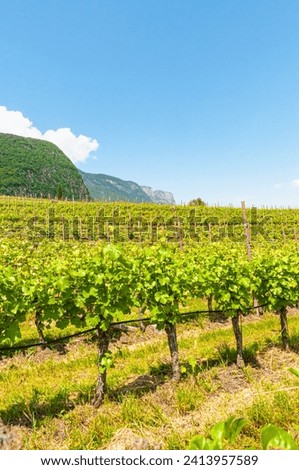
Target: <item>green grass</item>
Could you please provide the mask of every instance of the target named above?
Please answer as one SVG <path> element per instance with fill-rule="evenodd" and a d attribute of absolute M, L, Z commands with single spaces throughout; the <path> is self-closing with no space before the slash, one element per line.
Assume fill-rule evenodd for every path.
<path fill-rule="evenodd" d="M 116 344 L 113 348 L 115 355 L 115 368 L 108 370 L 108 392 L 102 407 L 96 411 L 90 404 L 97 375 L 97 353 L 95 344 L 82 338 L 69 343 L 65 352 L 54 349 L 39 350 L 35 349 L 3 359 L 0 363 L 0 417 L 7 427 L 21 431 L 24 449 L 65 449 L 142 448 L 185 449 L 193 434 L 208 433 L 213 424 L 232 415 L 248 417 L 250 423 L 235 443 L 237 448 L 260 447 L 259 428 L 265 424 L 272 423 L 291 431 L 298 422 L 297 418 L 299 403 L 299 380 L 288 371 L 289 367 L 299 368 L 299 315 L 293 314 L 288 317 L 292 348 L 288 353 L 281 352 L 278 317 L 268 314 L 261 318 L 251 317 L 245 320 L 243 326 L 246 366 L 242 371 L 234 366 L 235 352 L 234 340 L 230 322 L 223 324 L 203 320 L 199 325 L 194 321 L 177 326 L 183 378 L 179 384 L 172 383 L 168 346 L 164 333 L 147 333 L 143 336 L 140 332 L 127 336 L 127 345 Z M 32 324 L 26 324 L 26 339 L 33 337 L 35 333 Z"/>

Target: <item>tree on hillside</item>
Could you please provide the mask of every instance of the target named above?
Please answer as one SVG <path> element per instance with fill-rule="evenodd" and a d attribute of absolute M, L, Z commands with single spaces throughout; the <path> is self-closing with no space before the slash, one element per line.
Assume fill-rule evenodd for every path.
<path fill-rule="evenodd" d="M 60 184 L 58 184 L 57 187 L 57 192 L 56 196 L 57 194 L 57 199 L 61 200 L 62 198 L 62 188 Z"/>
<path fill-rule="evenodd" d="M 197 198 L 192 200 L 187 204 L 190 206 L 202 206 L 207 204 L 199 197 Z"/>

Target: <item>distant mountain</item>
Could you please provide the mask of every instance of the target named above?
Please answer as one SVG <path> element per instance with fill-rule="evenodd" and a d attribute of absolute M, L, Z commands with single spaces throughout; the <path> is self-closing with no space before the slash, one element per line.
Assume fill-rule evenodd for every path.
<path fill-rule="evenodd" d="M 147 186 L 142 186 L 143 191 L 151 198 L 152 202 L 158 203 L 161 204 L 175 204 L 174 195 L 170 192 L 163 191 L 159 190 L 153 190 L 151 187 Z"/>
<path fill-rule="evenodd" d="M 47 197 L 53 198 L 58 197 L 79 200 L 89 198 L 89 194 L 80 174 L 75 166 L 63 152 L 55 144 L 42 140 L 22 137 L 9 134 L 0 133 L 0 194 L 16 196 Z"/>
<path fill-rule="evenodd" d="M 109 201 L 152 202 L 151 198 L 145 193 L 139 185 L 131 181 L 124 181 L 118 178 L 103 174 L 98 174 L 86 173 L 80 170 L 78 170 L 92 198 L 96 200 Z"/>
<path fill-rule="evenodd" d="M 125 181 L 115 177 L 102 174 L 93 174 L 80 171 L 58 147 L 52 143 L 43 140 L 24 137 L 8 134 L 0 133 L 0 194 L 15 196 L 44 197 L 80 200 L 91 198 L 95 200 L 108 201 L 149 202 L 164 204 L 175 204 L 172 193 L 161 191 L 154 191 L 151 187 L 145 186 L 143 187 L 132 181 Z"/>
<path fill-rule="evenodd" d="M 172 193 L 160 191 L 154 191 L 149 187 L 143 187 L 132 181 L 125 181 L 121 179 L 103 174 L 98 174 L 86 173 L 80 170 L 79 172 L 82 177 L 85 184 L 89 191 L 91 197 L 96 200 L 113 201 L 144 202 L 152 202 L 166 204 L 175 204 L 174 198 Z"/>

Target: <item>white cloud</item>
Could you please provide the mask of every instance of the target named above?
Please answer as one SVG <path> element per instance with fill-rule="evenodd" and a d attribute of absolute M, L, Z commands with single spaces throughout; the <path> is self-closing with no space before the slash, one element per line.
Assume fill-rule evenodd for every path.
<path fill-rule="evenodd" d="M 90 153 L 95 151 L 98 149 L 99 145 L 97 141 L 88 137 L 83 135 L 75 136 L 70 128 L 61 128 L 55 131 L 53 130 L 49 130 L 44 133 L 43 138 L 45 140 L 47 140 L 55 144 L 74 162 L 80 162 L 84 161 L 88 158 Z"/>
<path fill-rule="evenodd" d="M 0 132 L 8 133 L 12 133 L 17 135 L 21 135 L 26 137 L 41 138 L 42 136 L 41 132 L 36 128 L 32 127 L 32 123 L 29 119 L 24 117 L 22 113 L 18 111 L 9 111 L 5 106 L 0 106 Z"/>
<path fill-rule="evenodd" d="M 293 187 L 298 187 L 299 185 L 299 179 L 296 179 L 292 181 L 291 184 Z"/>
<path fill-rule="evenodd" d="M 0 132 L 13 134 L 28 137 L 36 138 L 49 141 L 55 144 L 74 162 L 84 162 L 90 155 L 90 154 L 98 149 L 99 144 L 95 139 L 82 135 L 77 136 L 72 132 L 70 128 L 60 128 L 56 130 L 48 130 L 43 134 L 40 130 L 33 126 L 33 123 L 19 111 L 10 111 L 4 106 L 0 106 Z"/>

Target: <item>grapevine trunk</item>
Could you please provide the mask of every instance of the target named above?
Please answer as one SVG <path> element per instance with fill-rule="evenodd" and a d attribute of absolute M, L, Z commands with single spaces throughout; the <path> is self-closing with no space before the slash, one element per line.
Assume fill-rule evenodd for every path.
<path fill-rule="evenodd" d="M 41 311 L 39 310 L 37 310 L 35 314 L 35 323 L 37 330 L 40 343 L 41 342 L 46 342 L 46 340 L 43 333 L 42 326 L 41 315 Z M 43 344 L 42 349 L 44 349 L 47 347 L 44 345 Z"/>
<path fill-rule="evenodd" d="M 279 312 L 280 316 L 281 332 L 281 336 L 282 340 L 283 350 L 288 350 L 289 348 L 289 339 L 288 330 L 287 313 L 287 309 L 286 307 L 282 307 Z"/>
<path fill-rule="evenodd" d="M 106 391 L 106 384 L 107 372 L 106 368 L 102 371 L 100 370 L 98 377 L 94 395 L 93 404 L 96 408 L 100 407 L 104 400 L 105 395 Z M 103 331 L 99 328 L 97 331 L 98 335 L 99 362 L 101 368 L 101 362 L 106 353 L 108 352 L 110 339 L 108 331 Z"/>
<path fill-rule="evenodd" d="M 139 323 L 139 327 L 142 332 L 145 332 L 146 328 L 146 327 L 143 321 L 142 321 L 144 314 L 144 308 L 140 307 L 138 311 L 139 321 L 140 319 Z"/>
<path fill-rule="evenodd" d="M 180 381 L 181 375 L 179 361 L 178 343 L 177 341 L 176 326 L 172 324 L 168 324 L 165 328 L 165 329 L 167 336 L 170 351 L 171 355 L 172 365 L 172 377 L 173 381 L 177 382 Z"/>
<path fill-rule="evenodd" d="M 208 300 L 208 309 L 209 313 L 212 313 L 213 309 L 213 297 L 214 296 L 210 295 L 207 300 Z"/>
<path fill-rule="evenodd" d="M 232 324 L 236 341 L 237 355 L 237 366 L 241 368 L 242 367 L 244 367 L 243 350 L 243 344 L 242 331 L 240 327 L 241 312 L 237 312 L 237 314 L 233 317 L 232 318 Z"/>

